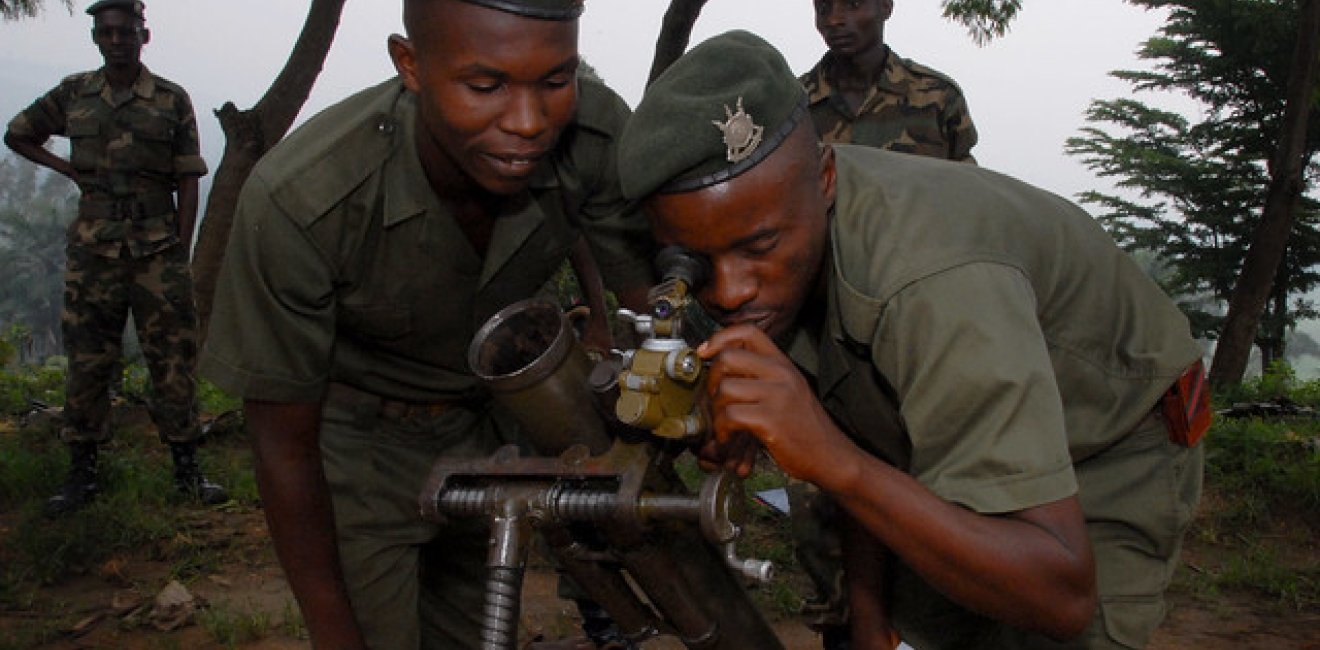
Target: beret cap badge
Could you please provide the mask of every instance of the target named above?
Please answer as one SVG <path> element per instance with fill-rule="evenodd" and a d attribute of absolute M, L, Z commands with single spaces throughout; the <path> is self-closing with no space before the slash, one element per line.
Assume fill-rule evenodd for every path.
<path fill-rule="evenodd" d="M 727 120 L 723 122 L 716 120 L 712 120 L 712 124 L 722 132 L 724 142 L 727 148 L 726 153 L 726 160 L 731 163 L 736 163 L 748 158 L 754 152 L 761 142 L 764 128 L 754 122 L 752 117 L 744 111 L 741 95 L 737 100 L 737 112 L 732 111 L 725 103 L 724 108 Z"/>

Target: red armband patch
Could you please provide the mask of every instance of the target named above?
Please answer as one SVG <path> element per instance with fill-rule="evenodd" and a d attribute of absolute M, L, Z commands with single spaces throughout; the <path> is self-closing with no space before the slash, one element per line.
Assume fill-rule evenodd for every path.
<path fill-rule="evenodd" d="M 1196 446 L 1210 426 L 1213 414 L 1210 402 L 1210 391 L 1203 364 L 1199 359 L 1182 374 L 1162 397 L 1162 409 L 1171 441 L 1185 447 Z"/>

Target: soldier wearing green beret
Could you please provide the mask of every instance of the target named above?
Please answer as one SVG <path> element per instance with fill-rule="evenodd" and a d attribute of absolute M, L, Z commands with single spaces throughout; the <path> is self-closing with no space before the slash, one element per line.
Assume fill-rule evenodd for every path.
<path fill-rule="evenodd" d="M 619 140 L 619 170 L 625 195 L 644 200 L 658 244 L 682 246 L 709 260 L 711 280 L 696 293 L 703 307 L 724 327 L 698 349 L 710 363 L 708 390 L 714 435 L 699 449 L 707 464 L 748 472 L 760 444 L 789 475 L 814 483 L 846 512 L 845 564 L 852 605 L 852 648 L 893 648 L 899 636 L 918 648 L 1142 648 L 1163 615 L 1163 597 L 1200 491 L 1203 448 L 1195 443 L 1209 403 L 1184 390 L 1203 378 L 1199 350 L 1180 311 L 1087 214 L 1061 198 L 987 169 L 865 147 L 821 144 L 806 114 L 806 95 L 774 48 L 749 33 L 732 31 L 693 48 L 650 86 Z"/>
<path fill-rule="evenodd" d="M 81 192 L 78 217 L 69 229 L 62 326 L 68 368 L 62 440 L 70 446 L 71 468 L 63 488 L 47 502 L 47 514 L 60 515 L 84 506 L 98 493 L 98 446 L 110 438 L 109 418 L 111 377 L 121 370 L 122 336 L 131 310 L 155 390 L 148 407 L 161 439 L 171 447 L 177 488 L 209 505 L 228 500 L 225 491 L 200 473 L 196 456 L 199 429 L 195 399 L 196 336 L 189 254 L 198 202 L 198 178 L 206 173 L 191 101 L 182 87 L 150 72 L 141 62 L 141 49 L 149 40 L 142 1 L 100 0 L 86 9 L 93 18 L 92 38 L 105 62 L 100 69 L 71 75 L 9 122 L 4 142 L 18 154 L 74 180 Z M 69 138 L 71 154 L 67 160 L 43 148 L 53 134 Z"/>
<path fill-rule="evenodd" d="M 479 648 L 489 532 L 479 520 L 438 525 L 417 516 L 417 498 L 436 457 L 486 457 L 505 444 L 525 442 L 508 414 L 493 403 L 467 365 L 466 349 L 479 327 L 501 308 L 539 293 L 583 236 L 607 284 L 626 305 L 642 310 L 651 281 L 649 232 L 645 220 L 620 193 L 613 144 L 629 113 L 625 103 L 598 80 L 579 73 L 578 34 L 582 0 L 404 0 L 405 36 L 390 36 L 387 47 L 399 76 L 353 95 L 313 117 L 263 157 L 243 189 L 218 286 L 201 372 L 223 388 L 244 398 L 247 427 L 254 439 L 257 479 L 273 541 L 316 648 Z"/>
<path fill-rule="evenodd" d="M 975 162 L 970 152 L 978 138 L 962 91 L 951 78 L 935 70 L 899 56 L 883 41 L 884 25 L 893 12 L 893 0 L 813 0 L 817 28 L 829 49 L 816 66 L 799 78 L 807 91 L 812 119 L 823 142 L 857 144 L 952 160 Z"/>

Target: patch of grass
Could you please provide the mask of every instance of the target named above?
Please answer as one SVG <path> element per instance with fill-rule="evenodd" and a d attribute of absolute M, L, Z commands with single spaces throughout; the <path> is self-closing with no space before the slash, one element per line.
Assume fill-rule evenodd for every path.
<path fill-rule="evenodd" d="M 214 639 L 228 649 L 235 649 L 241 644 L 249 643 L 268 637 L 276 626 L 269 613 L 251 610 L 234 610 L 224 607 L 213 606 L 199 612 L 196 617 L 199 624 Z"/>
<path fill-rule="evenodd" d="M 223 413 L 240 409 L 243 401 L 226 393 L 205 379 L 199 379 L 197 390 L 197 398 L 200 410 L 205 413 Z"/>
<path fill-rule="evenodd" d="M 101 492 L 91 504 L 76 513 L 56 519 L 46 518 L 42 512 L 46 499 L 57 491 L 68 472 L 68 449 L 56 437 L 56 421 L 15 427 L 12 421 L 0 429 L 0 511 L 5 512 L 5 534 L 0 536 L 0 606 L 22 608 L 32 605 L 40 586 L 56 583 L 69 576 L 87 573 L 111 556 L 136 553 L 171 562 L 173 575 L 184 580 L 219 569 L 228 559 L 229 548 L 195 540 L 228 538 L 201 534 L 194 526 L 210 524 L 189 515 L 198 506 L 174 488 L 171 456 L 151 427 L 115 431 L 112 441 L 102 446 L 99 463 Z M 258 499 L 246 444 L 212 440 L 201 452 L 199 460 L 209 476 L 225 485 L 236 499 L 229 507 L 248 507 Z"/>
<path fill-rule="evenodd" d="M 1207 436 L 1206 480 L 1227 495 L 1231 495 L 1231 506 L 1225 514 L 1245 525 L 1257 523 L 1270 516 L 1281 506 L 1296 507 L 1313 515 L 1311 524 L 1320 525 L 1320 422 L 1309 420 L 1282 420 L 1266 421 L 1254 418 L 1232 419 L 1220 418 Z"/>
<path fill-rule="evenodd" d="M 1235 556 L 1229 560 L 1219 577 L 1220 584 L 1225 587 L 1240 587 L 1258 590 L 1271 597 L 1281 604 L 1300 611 L 1312 609 L 1320 605 L 1320 568 L 1313 567 L 1308 570 L 1298 570 L 1285 564 L 1273 547 L 1260 544 L 1250 544 L 1245 554 Z"/>
<path fill-rule="evenodd" d="M 1189 543 L 1200 545 L 1208 554 L 1196 568 L 1182 568 L 1175 577 L 1174 588 L 1210 603 L 1225 593 L 1248 592 L 1291 610 L 1320 607 L 1320 564 L 1314 557 L 1314 548 L 1297 553 L 1290 548 L 1300 539 L 1313 539 L 1320 531 L 1320 419 L 1302 416 L 1271 418 L 1217 418 L 1206 438 L 1206 487 L 1212 498 L 1202 503 L 1201 511 L 1189 535 Z M 1277 364 L 1263 376 L 1216 396 L 1216 404 L 1271 402 L 1320 407 L 1320 381 L 1300 382 L 1286 365 Z"/>
<path fill-rule="evenodd" d="M 1225 592 L 1246 591 L 1264 595 L 1268 600 L 1256 599 L 1260 602 L 1270 602 L 1283 609 L 1293 611 L 1308 611 L 1320 607 L 1320 566 L 1298 567 L 1286 561 L 1275 546 L 1258 539 L 1241 539 L 1239 545 L 1222 564 L 1212 567 L 1181 568 L 1175 578 L 1173 588 L 1191 594 L 1203 602 L 1215 601 Z"/>
<path fill-rule="evenodd" d="M 25 366 L 0 372 L 0 415 L 16 416 L 29 412 L 35 402 L 47 405 L 61 405 L 64 401 L 64 380 L 65 374 L 61 359 L 57 358 L 43 366 Z"/>
<path fill-rule="evenodd" d="M 281 627 L 284 634 L 289 637 L 297 639 L 309 639 L 309 634 L 304 619 L 300 610 L 294 601 L 290 600 L 286 600 L 283 607 L 281 617 Z"/>
<path fill-rule="evenodd" d="M 31 624 L 18 629 L 0 629 L 0 650 L 27 650 L 55 642 L 65 637 L 68 629 L 73 621 L 67 616 L 49 614 L 41 616 L 32 620 Z"/>

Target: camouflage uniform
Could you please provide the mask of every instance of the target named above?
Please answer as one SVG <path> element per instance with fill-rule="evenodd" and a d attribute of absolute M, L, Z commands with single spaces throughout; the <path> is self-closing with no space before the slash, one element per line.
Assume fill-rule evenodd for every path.
<path fill-rule="evenodd" d="M 843 97 L 835 93 L 832 70 L 835 61 L 833 53 L 827 53 L 815 67 L 799 78 L 807 91 L 810 113 L 823 142 L 866 145 L 891 150 L 959 161 L 975 162 L 970 152 L 978 138 L 961 90 L 952 79 L 934 70 L 900 57 L 887 47 L 887 52 L 882 73 L 856 112 L 852 113 Z"/>
<path fill-rule="evenodd" d="M 855 113 L 835 90 L 834 76 L 835 54 L 827 53 L 816 66 L 799 78 L 807 93 L 810 113 L 820 138 L 826 143 L 863 145 L 905 153 L 976 163 L 970 152 L 978 136 L 959 86 L 950 78 L 932 69 L 900 57 L 887 47 L 883 71 Z M 837 508 L 808 483 L 792 481 L 788 488 L 793 535 L 799 563 L 814 582 L 818 596 L 804 608 L 813 616 L 810 625 L 826 632 L 847 620 L 847 597 L 843 581 L 840 543 L 833 522 Z"/>
<path fill-rule="evenodd" d="M 123 331 L 131 309 L 155 388 L 150 410 L 163 441 L 188 443 L 199 436 L 195 402 L 195 320 L 187 243 L 179 241 L 174 196 L 180 177 L 206 174 L 191 101 L 183 88 L 144 69 L 130 88 L 116 93 L 102 70 L 72 74 L 14 118 L 8 126 L 10 133 L 43 141 L 53 135 L 67 136 L 71 143 L 70 163 L 78 171 L 81 196 L 78 217 L 69 227 L 62 327 L 69 366 L 63 439 L 67 442 L 108 440 L 108 383 L 121 355 Z"/>

